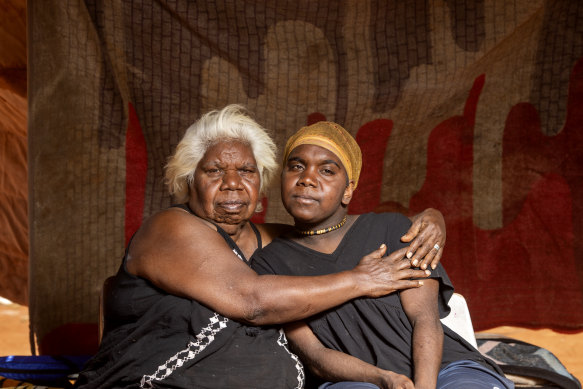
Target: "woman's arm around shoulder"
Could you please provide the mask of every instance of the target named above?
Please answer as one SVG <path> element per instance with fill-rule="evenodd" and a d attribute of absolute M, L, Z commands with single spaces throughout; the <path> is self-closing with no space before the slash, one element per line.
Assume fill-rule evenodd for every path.
<path fill-rule="evenodd" d="M 365 257 L 356 269 L 318 277 L 300 277 L 267 275 L 259 276 L 245 263 L 237 257 L 211 224 L 180 209 L 172 208 L 150 217 L 135 235 L 129 250 L 127 266 L 129 272 L 149 280 L 156 286 L 172 294 L 196 300 L 226 317 L 257 325 L 282 323 L 302 319 L 357 297 L 366 296 L 374 297 L 392 292 L 398 288 L 419 286 L 420 282 L 409 280 L 414 277 L 423 277 L 422 271 L 403 268 L 402 261 L 395 257 L 393 261 L 380 260 L 386 248 L 379 249 Z"/>

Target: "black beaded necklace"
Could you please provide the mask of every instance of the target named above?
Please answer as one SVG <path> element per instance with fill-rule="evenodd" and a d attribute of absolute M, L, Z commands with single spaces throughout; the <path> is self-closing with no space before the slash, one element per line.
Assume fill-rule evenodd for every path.
<path fill-rule="evenodd" d="M 333 226 L 327 228 L 316 230 L 300 230 L 296 229 L 296 230 L 299 234 L 308 236 L 315 235 L 319 235 L 327 233 L 340 228 L 344 225 L 347 219 L 347 218 L 345 215 L 341 222 Z"/>

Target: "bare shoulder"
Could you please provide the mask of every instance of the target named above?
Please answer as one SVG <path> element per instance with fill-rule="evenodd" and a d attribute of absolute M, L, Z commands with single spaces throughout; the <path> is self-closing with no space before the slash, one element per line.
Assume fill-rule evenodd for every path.
<path fill-rule="evenodd" d="M 169 238 L 176 234 L 180 235 L 192 228 L 203 227 L 202 220 L 179 208 L 169 208 L 156 213 L 144 220 L 144 221 L 135 235 L 133 245 L 144 240 L 152 239 L 161 235 L 165 238 Z"/>
<path fill-rule="evenodd" d="M 195 240 L 191 238 L 195 236 L 200 239 L 211 239 L 215 238 L 216 230 L 212 224 L 187 212 L 179 208 L 169 208 L 153 215 L 146 219 L 135 235 L 130 246 L 128 261 L 128 270 L 134 274 L 138 272 L 141 265 L 155 257 L 164 257 L 168 258 L 168 255 L 161 256 L 162 253 L 168 254 L 189 251 L 189 246 L 192 246 Z"/>
<path fill-rule="evenodd" d="M 240 260 L 211 223 L 178 208 L 172 208 L 157 213 L 146 220 L 131 243 L 126 262 L 127 269 L 130 273 L 148 280 L 157 287 L 169 293 L 194 299 L 210 306 L 214 309 L 224 308 L 223 299 L 228 300 L 238 291 L 225 298 L 224 291 L 239 282 L 249 285 L 257 275 L 248 266 Z"/>
<path fill-rule="evenodd" d="M 261 234 L 262 242 L 264 246 L 270 243 L 274 239 L 279 236 L 293 229 L 293 227 L 287 224 L 277 223 L 265 223 L 256 225 Z"/>

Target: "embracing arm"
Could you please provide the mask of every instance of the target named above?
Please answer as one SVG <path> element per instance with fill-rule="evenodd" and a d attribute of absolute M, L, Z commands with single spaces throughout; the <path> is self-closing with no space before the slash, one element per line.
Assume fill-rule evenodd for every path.
<path fill-rule="evenodd" d="M 230 318 L 257 325 L 282 323 L 305 318 L 354 298 L 364 296 L 377 297 L 403 288 L 418 287 L 422 282 L 410 278 L 425 277 L 424 271 L 410 269 L 408 261 L 403 260 L 405 253 L 404 249 L 381 259 L 387 247 L 379 249 L 365 257 L 355 269 L 330 275 L 317 277 L 259 276 L 234 254 L 220 235 L 204 221 L 178 209 L 172 209 L 162 212 L 147 220 L 135 236 L 130 247 L 127 264 L 128 272 L 147 279 L 166 292 L 193 299 Z"/>
<path fill-rule="evenodd" d="M 401 300 L 404 310 L 408 317 L 413 327 L 412 345 L 412 354 L 414 369 L 414 381 L 416 389 L 435 388 L 441 363 L 443 344 L 443 331 L 439 317 L 437 298 L 439 287 L 439 281 L 432 279 L 424 281 L 424 286 L 420 288 L 407 290 L 401 292 Z"/>
<path fill-rule="evenodd" d="M 327 381 L 334 382 L 347 381 L 368 382 L 376 385 L 383 389 L 414 389 L 412 381 L 405 376 L 390 371 L 384 370 L 347 354 L 327 348 L 319 341 L 307 324 L 303 322 L 295 322 L 285 326 L 285 331 L 293 350 L 314 374 Z"/>
<path fill-rule="evenodd" d="M 446 227 L 443 215 L 439 210 L 432 208 L 427 208 L 422 212 L 409 218 L 412 223 L 406 234 L 402 236 L 401 240 L 406 243 L 410 243 L 407 256 L 411 259 L 412 264 L 414 267 L 418 266 L 422 269 L 426 269 L 429 265 L 434 270 L 440 261 L 443 253 L 443 249 L 446 243 Z M 272 239 L 291 228 L 289 225 L 269 223 L 259 226 L 264 242 L 269 243 Z M 437 243 L 439 249 L 434 248 Z"/>
<path fill-rule="evenodd" d="M 412 225 L 405 235 L 400 239 L 404 242 L 410 242 L 410 249 L 407 255 L 412 261 L 412 266 L 418 266 L 422 269 L 426 269 L 429 264 L 434 270 L 440 261 L 446 241 L 446 229 L 444 217 L 440 211 L 432 208 L 428 208 L 422 212 L 410 218 Z"/>

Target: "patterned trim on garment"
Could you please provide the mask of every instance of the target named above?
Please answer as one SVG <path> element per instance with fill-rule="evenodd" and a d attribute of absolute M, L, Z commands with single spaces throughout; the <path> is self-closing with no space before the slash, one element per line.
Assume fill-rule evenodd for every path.
<path fill-rule="evenodd" d="M 215 335 L 225 328 L 229 319 L 221 316 L 217 313 L 215 313 L 207 326 L 202 329 L 200 333 L 196 335 L 197 341 L 189 343 L 187 348 L 180 351 L 169 359 L 162 365 L 158 367 L 157 371 L 151 375 L 144 375 L 140 383 L 140 388 L 153 388 L 152 381 L 160 381 L 165 379 L 173 373 L 177 369 L 184 365 L 188 361 L 195 358 L 201 352 L 210 344 L 214 341 Z"/>
<path fill-rule="evenodd" d="M 296 367 L 298 374 L 297 379 L 299 385 L 295 389 L 300 389 L 304 388 L 305 382 L 305 375 L 303 366 L 298 356 L 291 352 L 287 347 L 288 343 L 287 339 L 283 330 L 281 328 L 279 331 L 280 335 L 277 342 L 279 346 L 283 347 L 286 351 L 296 363 Z"/>

